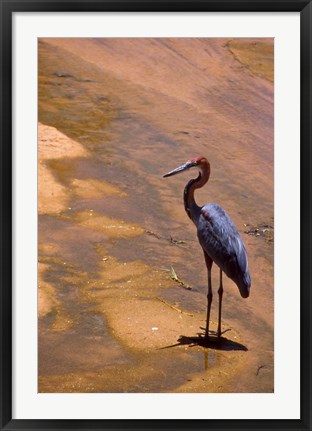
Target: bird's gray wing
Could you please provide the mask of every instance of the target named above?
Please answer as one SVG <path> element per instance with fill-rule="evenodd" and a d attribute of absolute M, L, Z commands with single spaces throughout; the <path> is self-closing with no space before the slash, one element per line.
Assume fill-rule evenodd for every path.
<path fill-rule="evenodd" d="M 223 208 L 216 204 L 208 204 L 201 208 L 200 216 L 198 220 L 197 231 L 199 241 L 202 247 L 208 255 L 225 273 L 229 277 L 237 284 L 242 282 L 241 278 L 249 277 L 247 256 L 244 244 L 233 222 Z M 248 280 L 245 281 L 248 285 Z"/>

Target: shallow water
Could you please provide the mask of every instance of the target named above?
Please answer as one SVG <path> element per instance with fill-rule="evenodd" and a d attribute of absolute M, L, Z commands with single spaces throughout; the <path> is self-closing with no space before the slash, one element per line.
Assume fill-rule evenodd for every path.
<path fill-rule="evenodd" d="M 273 243 L 244 233 L 245 225 L 273 224 L 273 86 L 271 82 L 252 73 L 234 58 L 224 40 L 127 40 L 105 40 L 44 39 L 39 41 L 39 121 L 58 130 L 83 145 L 89 155 L 82 157 L 51 158 L 44 163 L 56 182 L 63 186 L 67 197 L 67 206 L 54 213 L 47 211 L 39 215 L 39 261 L 47 265 L 41 275 L 53 305 L 46 314 L 39 316 L 39 392 L 271 392 L 273 388 Z M 206 297 L 206 269 L 194 227 L 184 212 L 182 194 L 188 174 L 163 180 L 162 175 L 198 153 L 207 156 L 212 166 L 210 183 L 196 194 L 198 202 L 216 201 L 224 207 L 236 223 L 248 250 L 252 283 L 252 295 L 244 301 L 231 281 L 224 280 L 223 328 L 232 330 L 223 335 L 238 346 L 238 351 L 226 340 L 217 348 L 178 341 L 181 336 L 193 338 L 205 323 Z M 189 289 L 171 279 L 170 270 L 172 266 Z M 212 311 L 212 328 L 216 328 L 217 296 L 216 289 Z M 161 55 L 160 66 L 151 67 L 150 59 Z M 185 60 L 188 43 L 197 55 Z M 218 271 L 214 267 L 213 286 L 218 286 Z M 134 65 L 131 59 L 136 56 L 143 56 L 141 63 Z"/>

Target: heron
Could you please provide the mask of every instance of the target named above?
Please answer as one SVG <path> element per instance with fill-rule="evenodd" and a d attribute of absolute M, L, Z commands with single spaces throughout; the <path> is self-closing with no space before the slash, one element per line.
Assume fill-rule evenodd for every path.
<path fill-rule="evenodd" d="M 209 203 L 201 207 L 196 204 L 194 197 L 195 190 L 201 188 L 208 182 L 210 175 L 210 164 L 205 157 L 200 156 L 191 159 L 177 168 L 164 175 L 164 177 L 169 177 L 175 175 L 192 168 L 197 168 L 199 172 L 198 176 L 190 180 L 186 185 L 184 189 L 184 206 L 187 214 L 197 228 L 197 234 L 198 240 L 203 250 L 208 276 L 207 313 L 205 333 L 205 339 L 209 339 L 209 326 L 211 306 L 213 297 L 212 287 L 211 272 L 213 262 L 219 267 L 220 273 L 220 279 L 218 293 L 219 299 L 217 337 L 221 338 L 221 319 L 223 288 L 222 273 L 224 272 L 237 286 L 242 297 L 246 298 L 250 295 L 251 280 L 248 268 L 248 261 L 246 249 L 242 239 L 234 223 L 229 216 L 221 206 L 215 203 Z"/>

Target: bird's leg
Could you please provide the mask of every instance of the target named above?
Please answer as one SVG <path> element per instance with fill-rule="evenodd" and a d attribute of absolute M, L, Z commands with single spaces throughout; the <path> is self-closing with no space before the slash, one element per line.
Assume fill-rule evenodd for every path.
<path fill-rule="evenodd" d="M 213 263 L 212 259 L 208 256 L 206 252 L 204 250 L 204 254 L 207 268 L 208 272 L 208 285 L 207 304 L 207 317 L 206 321 L 205 338 L 208 339 L 209 337 L 209 327 L 210 313 L 212 300 L 213 296 L 212 292 L 211 273 L 212 263 Z"/>
<path fill-rule="evenodd" d="M 219 306 L 218 321 L 218 325 L 217 334 L 219 338 L 221 335 L 221 318 L 222 302 L 223 290 L 222 275 L 222 271 L 220 268 L 220 285 L 218 290 L 219 298 Z"/>

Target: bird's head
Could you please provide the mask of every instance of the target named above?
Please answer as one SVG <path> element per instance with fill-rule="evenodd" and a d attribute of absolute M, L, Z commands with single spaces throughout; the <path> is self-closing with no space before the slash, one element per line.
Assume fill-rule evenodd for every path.
<path fill-rule="evenodd" d="M 208 161 L 205 157 L 199 156 L 191 159 L 177 168 L 171 171 L 164 175 L 162 176 L 164 177 L 168 177 L 180 173 L 193 167 L 198 167 L 202 173 L 205 170 L 210 170 L 210 166 Z"/>

